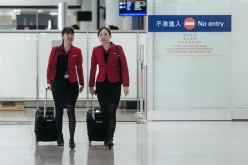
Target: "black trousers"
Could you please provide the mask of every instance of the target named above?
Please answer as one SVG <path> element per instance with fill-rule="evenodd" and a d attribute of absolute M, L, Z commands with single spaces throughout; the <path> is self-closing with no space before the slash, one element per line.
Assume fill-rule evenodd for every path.
<path fill-rule="evenodd" d="M 105 141 L 113 141 L 114 134 L 116 126 L 116 111 L 120 100 L 121 92 L 121 83 L 119 82 L 115 83 L 111 83 L 107 81 L 101 83 L 97 82 L 96 85 L 96 92 L 98 99 L 103 115 L 103 124 L 105 125 L 106 133 Z"/>

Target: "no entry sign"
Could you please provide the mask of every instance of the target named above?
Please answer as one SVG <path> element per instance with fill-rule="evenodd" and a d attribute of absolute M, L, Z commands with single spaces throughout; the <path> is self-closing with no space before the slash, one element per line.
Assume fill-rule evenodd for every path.
<path fill-rule="evenodd" d="M 231 32 L 231 15 L 149 15 L 148 18 L 148 31 L 151 32 Z"/>

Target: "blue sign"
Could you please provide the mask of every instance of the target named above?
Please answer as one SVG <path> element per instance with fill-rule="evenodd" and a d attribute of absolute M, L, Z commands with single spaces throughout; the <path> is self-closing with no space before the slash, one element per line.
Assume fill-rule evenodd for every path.
<path fill-rule="evenodd" d="M 148 18 L 148 32 L 231 32 L 231 15 L 149 15 Z"/>

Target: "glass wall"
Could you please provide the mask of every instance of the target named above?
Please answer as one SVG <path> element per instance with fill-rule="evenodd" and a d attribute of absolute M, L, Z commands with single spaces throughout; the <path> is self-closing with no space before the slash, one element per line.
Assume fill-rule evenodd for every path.
<path fill-rule="evenodd" d="M 214 16 L 231 16 L 231 32 L 202 31 L 194 32 L 187 30 L 180 32 L 166 31 L 168 32 L 149 32 L 148 37 L 148 60 L 148 75 L 153 81 L 148 82 L 148 112 L 151 120 L 230 120 L 236 118 L 235 113 L 248 110 L 248 84 L 247 80 L 248 69 L 247 65 L 248 57 L 245 43 L 247 43 L 246 30 L 243 30 L 247 23 L 243 21 L 248 7 L 248 1 L 220 0 L 221 1 L 207 0 L 166 1 L 157 0 L 149 1 L 149 15 L 176 16 L 200 16 L 212 18 Z M 207 26 L 217 26 L 216 22 L 208 22 Z M 163 26 L 167 26 L 165 20 Z"/>

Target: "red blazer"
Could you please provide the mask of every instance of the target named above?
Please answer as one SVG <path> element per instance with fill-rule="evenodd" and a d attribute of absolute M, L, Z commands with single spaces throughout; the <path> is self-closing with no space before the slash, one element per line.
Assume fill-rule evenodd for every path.
<path fill-rule="evenodd" d="M 70 50 L 66 53 L 68 53 L 68 70 L 69 80 L 72 84 L 78 80 L 80 85 L 84 85 L 84 78 L 82 66 L 83 60 L 82 54 L 80 49 L 74 46 L 72 46 Z M 58 49 L 56 53 L 57 46 L 56 46 L 54 47 L 53 47 L 50 53 L 47 69 L 47 83 L 50 84 L 51 84 L 54 79 L 57 69 L 57 62 L 58 56 L 63 54 L 63 50 L 61 45 Z"/>
<path fill-rule="evenodd" d="M 89 87 L 94 87 L 95 82 L 95 78 L 97 66 L 98 64 L 98 72 L 99 70 L 96 80 L 98 82 L 103 82 L 105 79 L 107 73 L 108 79 L 109 81 L 115 83 L 113 82 L 117 82 L 121 80 L 119 72 L 119 65 L 116 52 L 116 45 L 112 43 L 112 46 L 109 51 L 109 54 L 107 63 L 105 62 L 103 53 L 103 49 L 102 45 L 93 48 L 91 60 L 90 78 L 89 81 Z M 120 55 L 120 59 L 122 68 L 122 78 L 123 86 L 125 87 L 129 87 L 129 74 L 128 67 L 125 54 L 124 53 L 122 46 L 118 46 L 118 50 Z"/>

